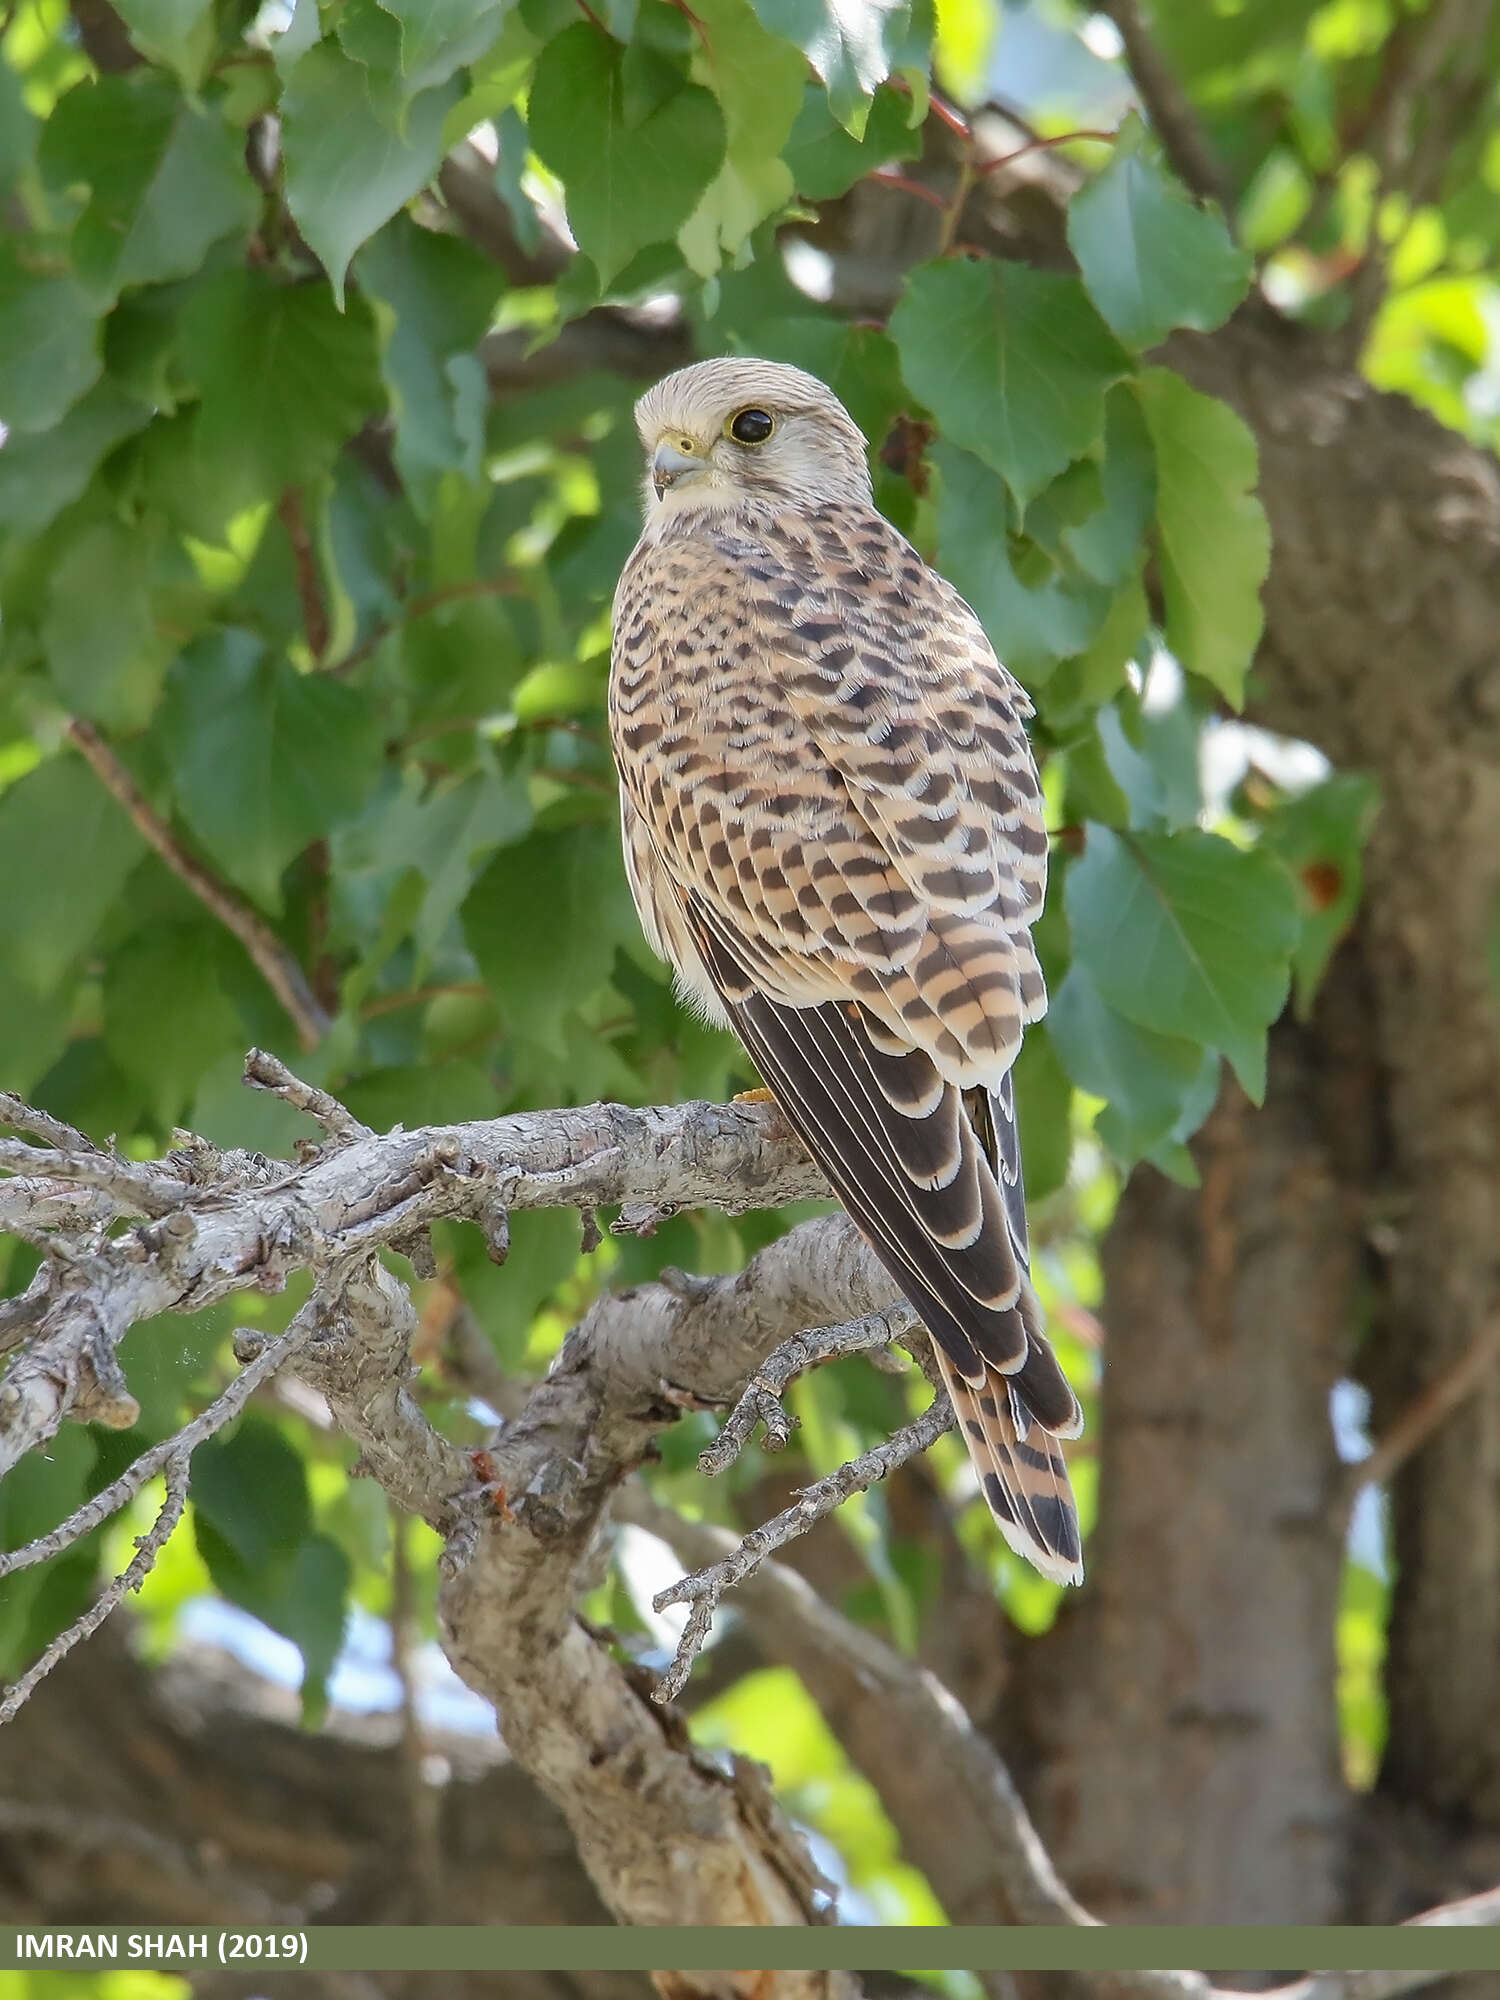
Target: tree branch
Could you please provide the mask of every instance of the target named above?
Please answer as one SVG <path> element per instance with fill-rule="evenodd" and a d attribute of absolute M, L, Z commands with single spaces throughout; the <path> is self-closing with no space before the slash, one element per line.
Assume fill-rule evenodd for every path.
<path fill-rule="evenodd" d="M 246 1086 L 277 1096 L 295 1110 L 311 1118 L 322 1127 L 330 1142 L 341 1146 L 373 1136 L 371 1129 L 352 1116 L 346 1107 L 328 1093 L 299 1079 L 276 1056 L 255 1048 L 248 1053 L 243 1070 Z"/>
<path fill-rule="evenodd" d="M 137 1163 L 89 1160 L 0 1141 L 0 1166 L 25 1175 L 32 1202 L 54 1201 L 63 1187 L 82 1178 L 104 1175 L 128 1205 L 176 1203 L 161 1220 L 71 1253 L 52 1242 L 52 1279 L 37 1331 L 0 1385 L 0 1472 L 49 1436 L 70 1415 L 100 1416 L 114 1393 L 122 1423 L 135 1420 L 109 1376 L 113 1349 L 137 1321 L 166 1311 L 195 1311 L 244 1288 L 279 1291 L 294 1270 L 329 1273 L 376 1249 L 400 1243 L 442 1216 L 474 1220 L 498 1242 L 497 1218 L 514 1210 L 550 1206 L 589 1208 L 633 1198 L 658 1205 L 712 1204 L 732 1213 L 823 1193 L 824 1183 L 773 1109 L 692 1104 L 644 1111 L 613 1105 L 524 1114 L 485 1123 L 359 1137 L 297 1166 L 270 1169 L 250 1155 L 195 1155 L 192 1178 L 169 1179 Z M 329 1118 L 321 1094 L 308 1093 L 303 1108 Z M 262 1088 L 270 1072 L 257 1052 L 251 1067 Z M 343 1133 L 357 1125 L 340 1111 Z"/>
<path fill-rule="evenodd" d="M 1001 1759 L 937 1677 L 831 1607 L 801 1576 L 781 1563 L 767 1560 L 742 1580 L 736 1608 L 766 1653 L 794 1667 L 852 1760 L 876 1788 L 901 1837 L 904 1856 L 932 1879 L 952 1923 L 1091 1925 L 1095 1921 L 1062 1885 Z M 615 1513 L 665 1540 L 684 1561 L 707 1568 L 733 1559 L 738 1549 L 731 1534 L 707 1523 L 689 1521 L 653 1499 L 637 1482 L 622 1492 Z"/>
<path fill-rule="evenodd" d="M 1232 208 L 1228 186 L 1221 168 L 1183 89 L 1153 40 L 1139 0 L 1100 0 L 1100 9 L 1117 27 L 1124 43 L 1126 61 L 1153 126 L 1173 168 L 1188 187 L 1201 196 L 1218 202 L 1232 222 Z"/>
<path fill-rule="evenodd" d="M 314 664 L 321 662 L 329 644 L 331 623 L 316 552 L 308 525 L 302 492 L 295 486 L 284 489 L 277 505 L 277 514 L 291 547 L 295 580 L 302 611 L 305 636 Z"/>
<path fill-rule="evenodd" d="M 295 958 L 257 911 L 189 852 L 141 792 L 128 770 L 90 723 L 76 717 L 68 723 L 68 735 L 104 785 L 159 856 L 220 923 L 239 940 L 294 1025 L 302 1048 L 311 1049 L 321 1040 L 330 1023 Z"/>
<path fill-rule="evenodd" d="M 824 1919 L 828 1891 L 752 1765 L 736 1761 L 729 1773 L 698 1759 L 676 1721 L 652 1709 L 641 1686 L 575 1618 L 572 1606 L 594 1573 L 596 1538 L 609 1495 L 681 1406 L 663 1387 L 666 1374 L 705 1370 L 704 1401 L 723 1396 L 725 1376 L 774 1303 L 765 1293 L 800 1262 L 781 1240 L 738 1279 L 711 1283 L 691 1296 L 654 1286 L 598 1302 L 487 1456 L 485 1485 L 476 1487 L 469 1458 L 438 1438 L 404 1388 L 415 1316 L 404 1290 L 371 1258 L 352 1274 L 338 1300 L 325 1303 L 325 1335 L 304 1357 L 299 1372 L 325 1397 L 337 1423 L 360 1444 L 359 1468 L 376 1475 L 397 1502 L 447 1526 L 438 1616 L 447 1654 L 467 1683 L 495 1703 L 509 1749 L 563 1810 L 605 1903 L 625 1922 L 796 1924 Z M 726 1990 L 789 2000 L 847 2000 L 853 1985 L 838 1974 L 789 1973 Z"/>
<path fill-rule="evenodd" d="M 1484 1328 L 1457 1362 L 1425 1389 L 1379 1437 L 1366 1457 L 1349 1465 L 1337 1497 L 1337 1519 L 1342 1533 L 1361 1492 L 1372 1485 L 1387 1485 L 1401 1466 L 1435 1434 L 1448 1417 L 1473 1394 L 1500 1360 L 1500 1317 Z"/>
<path fill-rule="evenodd" d="M 188 1496 L 188 1460 L 181 1452 L 172 1456 L 165 1466 L 166 1494 L 157 1522 L 146 1536 L 137 1538 L 137 1553 L 125 1571 L 108 1585 L 85 1613 L 55 1637 L 40 1658 L 8 1688 L 0 1706 L 0 1726 L 10 1721 L 35 1689 L 73 1647 L 94 1633 L 129 1592 L 139 1589 L 182 1516 Z"/>
<path fill-rule="evenodd" d="M 170 1470 L 174 1460 L 186 1460 L 198 1445 L 227 1426 L 240 1412 L 260 1385 L 305 1345 L 317 1331 L 317 1321 L 304 1308 L 283 1336 L 266 1346 L 216 1400 L 181 1430 L 141 1455 L 123 1473 L 52 1530 L 22 1548 L 0 1554 L 0 1578 L 53 1558 L 88 1534 L 126 1505 L 157 1473 Z"/>
<path fill-rule="evenodd" d="M 918 1325 L 915 1315 L 903 1301 L 890 1309 L 873 1313 L 838 1326 L 801 1331 L 780 1345 L 751 1378 L 713 1445 L 700 1454 L 699 1467 L 709 1477 L 723 1472 L 737 1459 L 759 1422 L 765 1427 L 767 1451 L 783 1449 L 796 1422 L 787 1412 L 781 1399 L 793 1380 L 817 1365 L 848 1354 L 863 1353 L 874 1359 Z M 902 1363 L 887 1354 L 886 1358 L 899 1373 Z"/>
<path fill-rule="evenodd" d="M 658 1593 L 653 1603 L 658 1612 L 683 1602 L 692 1606 L 673 1661 L 654 1692 L 653 1698 L 664 1705 L 680 1693 L 709 1631 L 712 1618 L 724 1591 L 753 1576 L 768 1556 L 802 1534 L 854 1493 L 861 1493 L 922 1452 L 954 1425 L 954 1413 L 945 1395 L 940 1394 L 918 1418 L 886 1440 L 801 1491 L 790 1508 L 748 1533 L 730 1553 Z"/>
<path fill-rule="evenodd" d="M 509 208 L 497 190 L 493 165 L 467 140 L 454 148 L 444 161 L 438 176 L 438 189 L 455 223 L 470 243 L 502 268 L 512 287 L 529 288 L 551 283 L 571 261 L 574 250 L 539 219 L 540 245 L 534 252 L 526 249 L 519 240 Z"/>

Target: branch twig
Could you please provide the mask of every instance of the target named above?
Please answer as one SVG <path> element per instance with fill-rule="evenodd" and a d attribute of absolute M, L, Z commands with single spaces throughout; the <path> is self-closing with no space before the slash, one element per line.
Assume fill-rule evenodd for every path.
<path fill-rule="evenodd" d="M 1387 1484 L 1402 1464 L 1427 1443 L 1443 1423 L 1481 1384 L 1500 1359 L 1500 1317 L 1485 1326 L 1453 1366 L 1429 1385 L 1377 1439 L 1368 1455 L 1348 1466 L 1337 1496 L 1337 1521 L 1344 1530 L 1359 1494 L 1369 1486 Z"/>
<path fill-rule="evenodd" d="M 794 1666 L 853 1761 L 875 1787 L 900 1833 L 905 1856 L 939 1885 L 951 1922 L 1093 1925 L 1096 1921 L 1062 1884 L 1003 1761 L 946 1688 L 927 1670 L 836 1610 L 802 1576 L 770 1559 L 744 1579 L 736 1607 L 766 1654 Z M 737 1555 L 736 1543 L 724 1529 L 688 1520 L 652 1498 L 637 1480 L 616 1500 L 616 1515 L 660 1537 L 686 1562 L 711 1567 Z M 916 1741 L 924 1747 L 920 1760 L 911 1755 Z"/>
<path fill-rule="evenodd" d="M 265 1051 L 253 1048 L 246 1056 L 243 1075 L 246 1086 L 273 1094 L 322 1126 L 330 1141 L 343 1145 L 373 1136 L 371 1128 L 360 1122 L 332 1095 L 297 1078 L 280 1059 Z"/>
<path fill-rule="evenodd" d="M 316 553 L 307 521 L 302 492 L 293 485 L 285 489 L 278 502 L 277 513 L 291 546 L 295 579 L 302 612 L 305 635 L 314 664 L 321 662 L 329 644 L 331 625 Z"/>
<path fill-rule="evenodd" d="M 750 1379 L 712 1446 L 699 1455 L 699 1469 L 709 1476 L 718 1475 L 737 1459 L 759 1422 L 766 1428 L 765 1450 L 778 1452 L 789 1440 L 796 1421 L 788 1414 L 781 1399 L 792 1381 L 806 1371 L 834 1358 L 857 1353 L 877 1354 L 911 1331 L 917 1323 L 915 1312 L 903 1301 L 891 1308 L 831 1327 L 801 1331 L 777 1348 Z"/>
<path fill-rule="evenodd" d="M 498 1212 L 539 1207 L 590 1208 L 635 1199 L 654 1206 L 713 1205 L 734 1213 L 824 1193 L 827 1185 L 775 1113 L 756 1106 L 698 1104 L 635 1110 L 615 1104 L 521 1114 L 497 1120 L 352 1138 L 293 1166 L 243 1154 L 176 1156 L 186 1163 L 164 1219 L 73 1252 L 55 1239 L 46 1246 L 65 1277 L 43 1302 L 40 1325 L 29 1306 L 30 1343 L 0 1384 L 0 1473 L 51 1435 L 101 1383 L 122 1389 L 109 1375 L 113 1349 L 137 1321 L 166 1311 L 194 1311 L 248 1287 L 277 1292 L 295 1270 L 325 1273 L 379 1248 L 400 1245 L 441 1217 L 468 1219 L 499 1245 Z M 98 1172 L 130 1178 L 130 1197 L 137 1207 L 166 1188 L 148 1165 L 107 1159 L 88 1162 L 5 1140 L 0 1164 L 25 1175 L 38 1203 L 53 1201 L 60 1187 Z M 338 1109 L 275 1064 L 256 1066 L 263 1086 L 294 1091 L 301 1106 L 338 1124 Z M 133 1420 L 124 1402 L 117 1400 L 122 1423 Z M 12 1182 L 6 1200 L 21 1201 Z"/>
<path fill-rule="evenodd" d="M 189 1190 L 174 1176 L 155 1173 L 150 1168 L 92 1147 L 81 1153 L 34 1147 L 20 1141 L 0 1139 L 0 1171 L 40 1182 L 63 1182 L 107 1194 L 122 1213 L 162 1218 L 182 1208 Z"/>
<path fill-rule="evenodd" d="M 263 1349 L 212 1404 L 171 1437 L 142 1454 L 124 1472 L 52 1530 L 22 1548 L 0 1554 L 0 1578 L 33 1566 L 61 1553 L 125 1506 L 149 1481 L 179 1458 L 186 1463 L 197 1446 L 226 1427 L 242 1410 L 259 1387 L 316 1335 L 317 1321 L 308 1305 L 293 1320 L 286 1333 Z"/>
<path fill-rule="evenodd" d="M 109 1616 L 129 1592 L 139 1589 L 181 1518 L 187 1502 L 189 1473 L 187 1457 L 178 1451 L 165 1465 L 166 1495 L 156 1523 L 146 1536 L 137 1538 L 137 1553 L 125 1571 L 112 1581 L 82 1616 L 55 1638 L 34 1665 L 10 1686 L 0 1704 L 0 1726 L 12 1719 L 37 1686 L 76 1645 L 91 1635 Z"/>
<path fill-rule="evenodd" d="M 96 1152 L 100 1150 L 87 1135 L 43 1110 L 30 1106 L 12 1092 L 0 1090 L 0 1126 L 7 1126 L 45 1141 L 48 1145 L 61 1151 L 79 1154 Z"/>
<path fill-rule="evenodd" d="M 1228 186 L 1221 168 L 1184 91 L 1151 36 L 1139 0 L 1100 0 L 1100 10 L 1113 22 L 1121 35 L 1128 65 L 1150 119 L 1170 163 L 1187 186 L 1198 195 L 1217 201 L 1232 221 Z"/>
<path fill-rule="evenodd" d="M 330 1024 L 296 959 L 258 912 L 189 852 L 141 792 L 128 770 L 90 723 L 76 717 L 68 723 L 68 735 L 104 785 L 159 856 L 220 923 L 240 941 L 294 1025 L 303 1049 L 315 1048 Z"/>
<path fill-rule="evenodd" d="M 864 1491 L 925 1450 L 954 1425 L 953 1411 L 944 1398 L 938 1398 L 910 1425 L 800 1492 L 794 1504 L 747 1534 L 730 1554 L 681 1579 L 656 1596 L 653 1607 L 659 1612 L 678 1603 L 692 1606 L 673 1661 L 653 1691 L 653 1700 L 664 1706 L 679 1694 L 709 1633 L 712 1618 L 723 1593 L 754 1574 L 769 1555 L 799 1536 L 854 1493 Z"/>

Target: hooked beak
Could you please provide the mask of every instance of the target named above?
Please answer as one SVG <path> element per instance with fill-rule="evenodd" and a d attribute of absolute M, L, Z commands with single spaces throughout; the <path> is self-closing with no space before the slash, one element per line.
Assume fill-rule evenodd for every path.
<path fill-rule="evenodd" d="M 675 444 L 664 440 L 657 447 L 652 457 L 651 477 L 656 494 L 659 500 L 670 486 L 708 470 L 707 462 L 703 457 L 681 451 Z"/>

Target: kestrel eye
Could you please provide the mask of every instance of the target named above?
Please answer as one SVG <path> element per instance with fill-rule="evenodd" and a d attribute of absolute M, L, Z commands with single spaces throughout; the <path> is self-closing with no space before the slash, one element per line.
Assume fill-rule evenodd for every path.
<path fill-rule="evenodd" d="M 745 445 L 755 445 L 765 442 L 773 433 L 774 425 L 772 417 L 762 409 L 752 407 L 739 411 L 732 420 L 729 427 L 730 436 L 736 441 Z"/>

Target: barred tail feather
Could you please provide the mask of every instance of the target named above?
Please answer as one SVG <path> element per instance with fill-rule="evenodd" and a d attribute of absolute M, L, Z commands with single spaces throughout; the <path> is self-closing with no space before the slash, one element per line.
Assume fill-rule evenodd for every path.
<path fill-rule="evenodd" d="M 1036 1422 L 1013 1389 L 1013 1379 L 992 1370 L 985 1388 L 978 1389 L 964 1379 L 936 1341 L 933 1348 L 965 1442 L 978 1472 L 981 1489 L 1007 1545 L 1050 1579 L 1063 1584 L 1081 1584 L 1083 1568 L 1079 1522 L 1066 1464 L 1056 1435 Z"/>

